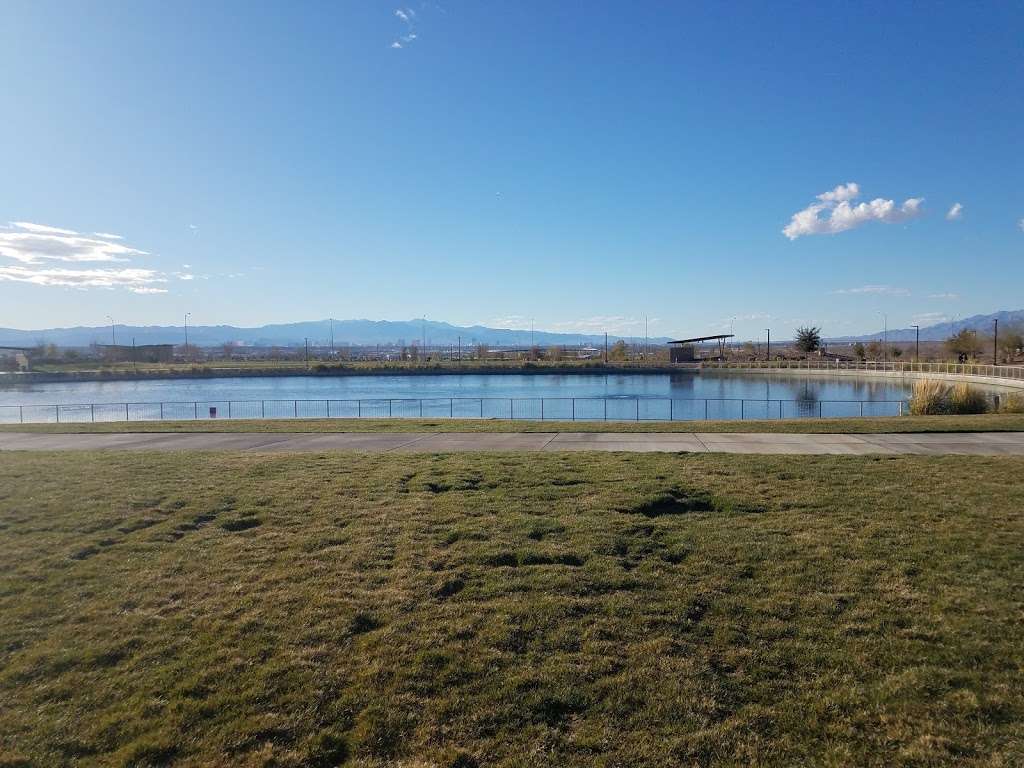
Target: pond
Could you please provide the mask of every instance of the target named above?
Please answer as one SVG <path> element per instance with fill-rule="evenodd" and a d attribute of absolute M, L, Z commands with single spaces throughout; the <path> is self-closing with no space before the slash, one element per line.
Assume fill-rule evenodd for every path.
<path fill-rule="evenodd" d="M 890 415 L 899 412 L 899 401 L 909 398 L 909 388 L 899 381 L 816 375 L 807 377 L 711 371 L 690 371 L 668 374 L 479 374 L 255 377 L 37 383 L 0 388 L 0 422 L 108 420 L 171 418 L 210 418 L 215 407 L 217 418 L 251 418 L 372 416 L 597 419 L 788 418 L 806 416 Z"/>

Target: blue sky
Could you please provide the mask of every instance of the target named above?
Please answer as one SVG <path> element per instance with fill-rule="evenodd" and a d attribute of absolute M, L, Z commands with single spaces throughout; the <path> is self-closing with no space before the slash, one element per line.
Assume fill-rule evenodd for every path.
<path fill-rule="evenodd" d="M 30 328 L 78 324 L 180 324 L 187 310 L 193 323 L 251 325 L 313 318 L 430 319 L 557 330 L 641 334 L 647 314 L 652 335 L 690 335 L 734 327 L 740 337 L 786 337 L 798 323 L 815 323 L 834 335 L 896 327 L 1024 306 L 1024 61 L 1023 4 L 474 2 L 380 3 L 8 2 L 0 26 L 0 326 Z"/>

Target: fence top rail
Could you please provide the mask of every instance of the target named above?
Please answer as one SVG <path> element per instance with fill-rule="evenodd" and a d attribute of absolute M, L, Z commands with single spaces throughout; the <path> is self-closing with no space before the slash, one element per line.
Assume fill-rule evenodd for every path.
<path fill-rule="evenodd" d="M 930 371 L 938 373 L 956 371 L 969 375 L 1015 377 L 1024 378 L 1024 366 L 979 363 L 888 361 L 801 360 L 710 361 L 701 362 L 702 367 L 715 368 L 817 368 L 872 370 L 883 369 L 887 370 L 913 372 L 926 372 Z"/>
<path fill-rule="evenodd" d="M 147 406 L 184 406 L 229 404 L 234 405 L 259 404 L 338 403 L 447 403 L 451 401 L 486 402 L 491 401 L 501 403 L 513 402 L 524 403 L 585 401 L 606 402 L 708 402 L 797 403 L 818 402 L 822 403 L 879 404 L 907 402 L 907 398 L 887 399 L 844 399 L 816 398 L 810 399 L 766 397 L 704 397 L 678 398 L 677 397 L 651 396 L 606 396 L 512 398 L 497 397 L 471 398 L 467 397 L 451 398 L 370 398 L 337 400 L 333 399 L 309 400 L 300 399 L 278 400 L 230 400 L 166 401 L 131 402 L 10 404 L 0 404 L 0 408 L 71 409 L 87 409 L 97 407 L 117 408 Z"/>

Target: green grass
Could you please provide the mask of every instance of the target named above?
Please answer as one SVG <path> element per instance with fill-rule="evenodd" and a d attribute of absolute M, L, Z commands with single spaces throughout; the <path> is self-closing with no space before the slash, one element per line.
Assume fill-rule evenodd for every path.
<path fill-rule="evenodd" d="M 0 455 L 0 762 L 5 765 L 473 766 L 809 765 L 1013 766 L 1024 762 L 1024 459 L 955 457 L 813 458 L 609 454 L 380 456 L 314 455 L 17 453 Z"/>
<path fill-rule="evenodd" d="M 479 419 L 318 419 L 173 421 L 0 425 L 0 431 L 68 433 L 85 432 L 441 432 L 634 432 L 837 433 L 1024 431 L 1024 414 L 1003 413 L 962 416 L 885 417 L 820 419 L 693 421 L 590 422 L 586 421 L 546 421 Z"/>

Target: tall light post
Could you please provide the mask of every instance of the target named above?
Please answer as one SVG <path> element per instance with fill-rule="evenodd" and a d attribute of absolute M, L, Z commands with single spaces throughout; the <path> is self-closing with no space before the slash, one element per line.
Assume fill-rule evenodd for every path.
<path fill-rule="evenodd" d="M 997 356 L 998 330 L 998 318 L 993 318 L 994 327 L 993 350 L 993 365 L 998 365 Z"/>
<path fill-rule="evenodd" d="M 111 325 L 112 341 L 112 346 L 116 346 L 115 323 L 113 317 L 107 314 L 107 319 L 109 320 Z"/>
<path fill-rule="evenodd" d="M 888 355 L 887 328 L 887 314 L 883 314 L 883 362 L 887 363 Z"/>
<path fill-rule="evenodd" d="M 185 355 L 187 359 L 189 353 L 188 332 L 188 319 L 191 313 L 187 311 L 184 315 L 184 324 L 185 346 Z"/>
<path fill-rule="evenodd" d="M 767 328 L 766 331 L 767 336 L 766 353 L 766 361 L 770 363 L 770 328 Z"/>
<path fill-rule="evenodd" d="M 919 361 L 919 325 L 911 325 L 915 330 L 915 363 Z"/>

